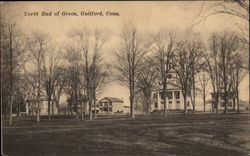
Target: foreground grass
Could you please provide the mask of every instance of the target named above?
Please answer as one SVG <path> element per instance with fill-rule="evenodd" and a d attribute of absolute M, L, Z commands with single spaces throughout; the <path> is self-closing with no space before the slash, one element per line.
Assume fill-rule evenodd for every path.
<path fill-rule="evenodd" d="M 73 118 L 61 117 L 55 117 L 49 122 L 46 117 L 42 117 L 41 123 L 35 123 L 35 117 L 22 117 L 16 120 L 13 126 L 9 127 L 7 125 L 3 127 L 3 153 L 7 155 L 89 155 L 116 155 L 190 155 L 194 156 L 209 155 L 213 156 L 218 155 L 246 156 L 250 150 L 250 140 L 249 136 L 250 130 L 250 124 L 248 114 L 243 114 L 239 115 L 235 114 L 220 115 L 206 114 L 187 115 L 175 114 L 165 118 L 158 116 L 136 116 L 136 119 L 131 119 L 127 116 L 111 117 L 101 117 L 91 121 L 87 120 L 81 121 Z"/>

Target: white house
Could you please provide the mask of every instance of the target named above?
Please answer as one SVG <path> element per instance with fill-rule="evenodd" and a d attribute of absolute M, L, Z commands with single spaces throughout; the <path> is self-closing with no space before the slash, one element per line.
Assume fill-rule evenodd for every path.
<path fill-rule="evenodd" d="M 102 114 L 121 114 L 125 112 L 124 101 L 120 99 L 112 97 L 104 97 L 104 98 L 100 100 L 96 106 L 97 107 L 96 111 L 98 111 L 95 113 Z"/>
<path fill-rule="evenodd" d="M 167 105 L 167 110 L 184 110 L 184 100 L 181 88 L 181 86 L 173 82 L 174 83 L 169 83 L 167 84 L 166 101 Z M 162 88 L 158 87 L 160 88 L 155 89 L 152 94 L 152 98 L 151 111 L 158 110 L 163 110 L 164 108 L 163 95 Z M 201 90 L 198 88 L 196 88 L 195 103 L 195 109 L 199 111 L 203 110 L 204 105 L 203 107 L 202 95 Z M 187 109 L 191 109 L 193 108 L 192 106 L 190 94 L 187 97 Z M 206 110 L 211 109 L 206 107 Z"/>
<path fill-rule="evenodd" d="M 26 114 L 29 115 L 35 115 L 37 111 L 38 103 L 38 99 L 28 99 L 24 102 L 26 102 Z M 48 115 L 48 103 L 47 98 L 41 97 L 40 100 L 40 106 L 39 104 L 40 110 L 40 115 Z M 52 109 L 54 112 L 54 114 L 57 114 L 58 113 L 58 109 L 54 103 L 54 106 L 53 104 L 54 108 L 52 108 L 52 101 L 53 103 L 52 99 L 50 103 L 51 104 L 50 111 L 52 115 Z"/>

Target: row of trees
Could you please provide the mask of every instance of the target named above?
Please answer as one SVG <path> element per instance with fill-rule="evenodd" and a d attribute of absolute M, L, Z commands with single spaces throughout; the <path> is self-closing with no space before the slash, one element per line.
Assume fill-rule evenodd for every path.
<path fill-rule="evenodd" d="M 25 110 L 24 105 L 27 101 L 29 108 L 36 110 L 37 122 L 40 122 L 40 103 L 45 100 L 48 101 L 48 115 L 50 121 L 51 112 L 54 113 L 55 104 L 57 108 L 59 108 L 60 98 L 63 93 L 68 97 L 69 107 L 71 111 L 73 107 L 81 106 L 82 118 L 83 118 L 83 108 L 88 102 L 89 106 L 90 118 L 92 118 L 91 110 L 93 102 L 95 108 L 96 106 L 96 97 L 107 80 L 107 75 L 108 65 L 105 64 L 102 57 L 103 49 L 106 40 L 104 32 L 100 30 L 94 30 L 94 31 L 85 29 L 72 31 L 69 35 L 69 43 L 62 48 L 59 48 L 52 40 L 49 35 L 41 32 L 31 32 L 31 34 L 25 34 L 19 30 L 14 22 L 6 21 L 2 18 L 1 27 L 1 59 L 2 91 L 2 103 L 3 113 L 6 117 L 9 112 L 10 121 L 9 124 L 12 125 L 12 119 L 13 107 L 18 116 L 20 113 L 20 103 Z"/>
<path fill-rule="evenodd" d="M 203 92 L 204 111 L 205 111 L 207 84 L 208 80 L 210 80 L 213 92 L 216 93 L 215 102 L 213 102 L 212 108 L 218 112 L 219 93 L 223 93 L 224 94 L 223 98 L 225 103 L 225 114 L 227 111 L 227 105 L 230 94 L 233 93 L 234 99 L 237 99 L 237 109 L 239 113 L 239 85 L 242 79 L 246 74 L 248 67 L 247 61 L 248 55 L 247 51 L 248 45 L 243 42 L 240 36 L 233 32 L 221 32 L 212 34 L 206 43 L 202 41 L 199 35 L 192 33 L 188 33 L 181 36 L 176 33 L 160 32 L 152 36 L 151 39 L 142 39 L 145 34 L 141 34 L 134 25 L 130 24 L 124 26 L 121 38 L 120 48 L 116 53 L 116 59 L 115 72 L 117 77 L 120 81 L 124 82 L 129 86 L 130 94 L 131 116 L 134 117 L 134 98 L 136 93 L 141 92 L 142 100 L 146 105 L 148 113 L 150 110 L 151 102 L 152 88 L 160 85 L 162 89 L 162 93 L 164 105 L 164 116 L 167 116 L 166 107 L 168 82 L 173 80 L 178 82 L 181 86 L 182 94 L 184 98 L 184 113 L 187 113 L 187 97 L 191 94 L 191 101 L 193 108 L 193 112 L 195 112 L 195 104 L 196 84 L 200 84 Z M 176 75 L 174 79 L 168 79 L 171 75 Z"/>
<path fill-rule="evenodd" d="M 84 109 L 88 107 L 89 116 L 92 120 L 92 108 L 96 108 L 96 98 L 103 87 L 109 80 L 108 73 L 112 72 L 115 79 L 127 84 L 130 92 L 130 105 L 132 119 L 134 116 L 134 103 L 136 94 L 140 94 L 147 113 L 151 111 L 151 99 L 152 91 L 156 86 L 160 85 L 163 90 L 164 108 L 164 116 L 167 116 L 167 98 L 166 94 L 169 81 L 175 80 L 180 84 L 184 100 L 184 113 L 187 113 L 187 98 L 190 94 L 194 113 L 195 109 L 195 99 L 197 80 L 200 80 L 200 84 L 203 91 L 204 107 L 205 108 L 207 85 L 208 77 L 214 93 L 224 93 L 225 109 L 226 114 L 229 95 L 232 91 L 233 95 L 237 102 L 238 113 L 239 111 L 239 84 L 246 73 L 248 65 L 246 60 L 248 45 L 243 42 L 241 37 L 233 32 L 223 32 L 211 34 L 207 42 L 203 42 L 199 34 L 187 33 L 184 35 L 173 32 L 161 31 L 153 35 L 149 35 L 141 33 L 136 26 L 130 23 L 123 26 L 120 41 L 115 53 L 115 63 L 107 65 L 103 60 L 104 46 L 108 38 L 105 32 L 97 29 L 93 30 L 86 28 L 74 30 L 68 35 L 68 40 L 66 45 L 59 48 L 48 35 L 40 32 L 33 32 L 27 35 L 18 30 L 14 23 L 2 20 L 1 27 L 1 45 L 2 91 L 4 114 L 9 113 L 10 119 L 10 124 L 12 124 L 12 114 L 13 106 L 20 109 L 20 104 L 29 101 L 29 104 L 35 106 L 38 123 L 40 120 L 40 103 L 45 97 L 48 102 L 48 115 L 50 120 L 51 111 L 54 112 L 54 105 L 59 106 L 61 94 L 64 94 L 69 98 L 70 110 L 74 107 L 76 111 L 80 105 L 82 120 Z M 212 107 L 218 112 L 218 96 L 216 96 Z M 171 75 L 175 75 L 173 79 L 169 79 Z"/>

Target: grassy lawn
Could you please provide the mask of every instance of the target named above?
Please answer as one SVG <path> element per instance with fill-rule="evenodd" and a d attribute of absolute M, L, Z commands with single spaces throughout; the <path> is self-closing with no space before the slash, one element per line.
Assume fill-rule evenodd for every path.
<path fill-rule="evenodd" d="M 3 153 L 7 155 L 59 155 L 89 155 L 104 155 L 111 156 L 124 155 L 128 156 L 133 155 L 150 155 L 154 156 L 169 155 L 185 155 L 202 156 L 206 155 L 213 156 L 219 155 L 246 156 L 250 151 L 250 129 L 249 114 L 243 114 L 239 115 L 235 114 L 220 115 L 208 114 L 200 114 L 192 115 L 172 114 L 165 118 L 157 115 L 150 116 L 142 115 L 138 116 L 134 119 L 131 119 L 127 116 L 117 116 L 102 117 L 90 121 L 86 119 L 82 121 L 73 118 L 63 117 L 53 117 L 51 121 L 47 121 L 47 117 L 42 117 L 41 123 L 36 123 L 35 117 L 21 117 L 15 120 L 14 125 L 9 128 L 4 120 L 3 135 Z"/>

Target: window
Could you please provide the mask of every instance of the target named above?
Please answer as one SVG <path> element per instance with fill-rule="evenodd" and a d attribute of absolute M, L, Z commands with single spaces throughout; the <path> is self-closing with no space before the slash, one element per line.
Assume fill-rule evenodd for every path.
<path fill-rule="evenodd" d="M 169 105 L 173 104 L 172 103 L 172 101 L 169 101 Z"/>
<path fill-rule="evenodd" d="M 164 104 L 163 100 L 162 102 L 161 100 L 161 104 Z"/>
<path fill-rule="evenodd" d="M 104 108 L 100 108 L 100 112 L 103 112 L 104 110 Z"/>
<path fill-rule="evenodd" d="M 228 102 L 228 106 L 232 106 L 232 102 L 230 102 L 232 101 Z"/>
<path fill-rule="evenodd" d="M 105 104 L 103 105 L 107 107 L 108 105 L 108 103 L 103 103 Z"/>
<path fill-rule="evenodd" d="M 176 99 L 180 99 L 180 92 L 179 91 L 175 91 L 175 97 Z"/>
<path fill-rule="evenodd" d="M 167 92 L 167 95 L 168 99 L 172 99 L 173 97 L 172 92 Z"/>
<path fill-rule="evenodd" d="M 179 105 L 180 105 L 180 101 L 176 101 L 176 104 Z"/>
<path fill-rule="evenodd" d="M 109 108 L 109 112 L 112 112 L 112 108 Z"/>
<path fill-rule="evenodd" d="M 155 108 L 159 107 L 158 106 L 158 103 L 156 101 L 155 103 Z"/>
<path fill-rule="evenodd" d="M 107 112 L 108 110 L 108 108 L 104 108 L 104 111 Z"/>
<path fill-rule="evenodd" d="M 165 99 L 163 97 L 163 92 L 160 92 L 161 99 Z"/>
<path fill-rule="evenodd" d="M 110 101 L 109 106 L 112 106 L 112 103 Z"/>
<path fill-rule="evenodd" d="M 189 107 L 189 101 L 187 101 L 187 107 Z"/>
<path fill-rule="evenodd" d="M 168 97 L 168 99 L 172 99 L 173 98 L 172 93 L 173 92 L 167 92 L 166 97 Z M 161 99 L 165 99 L 163 97 L 163 92 L 160 93 Z"/>
<path fill-rule="evenodd" d="M 168 74 L 167 77 L 168 79 L 172 79 L 172 74 Z M 171 69 L 171 66 L 170 67 Z"/>
<path fill-rule="evenodd" d="M 103 106 L 103 103 L 100 103 L 100 106 Z"/>
<path fill-rule="evenodd" d="M 158 93 L 153 93 L 153 98 L 158 98 Z"/>

